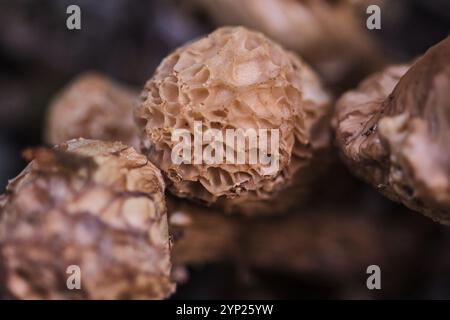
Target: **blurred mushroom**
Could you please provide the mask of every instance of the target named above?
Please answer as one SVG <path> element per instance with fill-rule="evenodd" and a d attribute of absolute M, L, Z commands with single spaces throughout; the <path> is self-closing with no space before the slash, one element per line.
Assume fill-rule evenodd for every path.
<path fill-rule="evenodd" d="M 299 203 L 312 187 L 312 180 L 326 168 L 326 152 L 329 147 L 328 107 L 329 97 L 314 72 L 299 58 L 268 39 L 262 34 L 239 27 L 220 28 L 209 35 L 176 50 L 163 60 L 153 76 L 144 87 L 141 103 L 135 108 L 135 117 L 141 133 L 142 150 L 162 171 L 168 182 L 168 189 L 177 196 L 189 198 L 208 204 L 215 204 L 230 212 L 237 211 L 253 214 L 282 211 Z M 178 146 L 187 141 L 188 152 Z M 183 154 L 179 163 L 173 160 L 179 157 L 180 150 Z M 202 140 L 197 150 L 197 137 Z M 252 154 L 258 156 L 252 163 Z M 206 147 L 208 140 L 213 147 Z M 254 139 L 251 143 L 252 132 Z"/>
<path fill-rule="evenodd" d="M 442 223 L 450 224 L 450 155 L 448 147 L 450 136 L 450 36 L 430 49 L 406 71 L 406 67 L 398 67 L 390 68 L 380 74 L 371 77 L 360 85 L 356 90 L 348 92 L 337 102 L 334 123 L 336 131 L 336 140 L 344 159 L 352 171 L 370 183 L 386 196 L 428 216 Z"/>
<path fill-rule="evenodd" d="M 54 149 L 40 148 L 34 151 L 34 160 L 8 185 L 6 193 L 0 200 L 0 273 L 2 277 L 0 284 L 7 297 L 26 299 L 161 299 L 171 294 L 175 290 L 170 278 L 171 266 L 163 180 L 158 169 L 131 148 L 119 143 L 109 143 L 81 139 L 67 142 Z M 67 284 L 69 267 L 79 267 L 80 287 L 73 290 Z"/>

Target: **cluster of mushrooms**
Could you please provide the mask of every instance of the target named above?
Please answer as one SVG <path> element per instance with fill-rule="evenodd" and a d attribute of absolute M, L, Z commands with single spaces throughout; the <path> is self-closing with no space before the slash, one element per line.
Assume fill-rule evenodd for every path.
<path fill-rule="evenodd" d="M 367 78 L 355 89 L 344 94 L 335 101 L 316 72 L 298 56 L 260 33 L 243 27 L 223 27 L 170 53 L 162 62 L 140 92 L 95 73 L 86 73 L 73 80 L 52 102 L 49 108 L 45 136 L 46 141 L 55 147 L 38 147 L 23 153 L 31 162 L 18 176 L 9 182 L 5 194 L 0 197 L 0 283 L 5 297 L 23 299 L 164 299 L 173 294 L 186 266 L 224 260 L 282 270 L 317 267 L 313 259 L 301 255 L 306 247 L 314 246 L 317 255 L 327 256 L 327 244 L 314 239 L 317 228 L 333 243 L 333 224 L 340 224 L 347 242 L 353 243 L 352 263 L 369 265 L 362 252 L 369 250 L 376 252 L 380 237 L 365 221 L 334 213 L 326 226 L 317 221 L 320 214 L 304 205 L 322 182 L 335 158 L 333 146 L 337 146 L 341 159 L 355 175 L 369 183 L 387 197 L 444 224 L 450 224 L 450 115 L 450 38 L 443 40 L 410 64 L 391 66 Z M 280 130 L 279 169 L 266 175 L 257 164 L 174 164 L 170 158 L 174 145 L 170 135 L 174 129 L 183 128 L 193 133 L 195 121 L 201 121 L 205 127 L 223 131 L 232 128 L 271 128 Z M 82 288 L 70 291 L 66 284 L 67 268 L 72 265 L 80 266 Z M 335 268 L 345 282 L 345 270 L 354 266 L 337 262 Z M 353 230 L 367 230 L 363 239 Z"/>

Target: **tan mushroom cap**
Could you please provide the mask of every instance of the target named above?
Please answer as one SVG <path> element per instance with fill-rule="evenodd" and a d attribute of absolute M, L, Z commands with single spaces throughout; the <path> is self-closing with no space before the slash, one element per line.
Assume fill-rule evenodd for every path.
<path fill-rule="evenodd" d="M 323 169 L 324 165 L 316 161 L 317 153 L 329 146 L 329 130 L 326 123 L 329 98 L 314 72 L 300 59 L 259 33 L 240 27 L 225 27 L 217 30 L 209 35 L 176 50 L 163 60 L 152 78 L 147 82 L 141 96 L 142 100 L 135 110 L 136 120 L 141 129 L 142 151 L 160 168 L 167 179 L 169 190 L 176 195 L 209 204 L 218 204 L 230 211 L 253 213 L 282 210 L 301 200 L 298 196 L 310 188 L 310 177 Z M 172 140 L 175 129 L 185 129 L 194 137 L 195 124 L 200 121 L 204 132 L 210 129 L 218 130 L 225 138 L 227 129 L 243 130 L 252 129 L 279 130 L 279 166 L 268 174 L 265 166 L 259 162 L 252 164 L 247 161 L 243 164 L 231 163 L 194 163 L 194 151 L 190 163 L 174 164 L 171 155 L 178 142 Z M 297 188 L 296 196 L 281 199 L 280 194 L 295 183 Z M 248 159 L 250 151 L 248 142 L 243 151 Z M 236 146 L 228 145 L 237 153 Z"/>
<path fill-rule="evenodd" d="M 59 144 L 71 139 L 81 138 L 109 141 L 119 141 L 137 148 L 139 145 L 138 132 L 134 122 L 132 114 L 133 104 L 138 96 L 138 92 L 114 81 L 97 72 L 85 72 L 74 79 L 55 96 L 48 109 L 45 139 L 49 144 Z"/>
<path fill-rule="evenodd" d="M 91 140 L 77 139 L 60 145 L 55 149 L 36 149 L 35 158 L 8 186 L 1 209 L 0 248 L 2 282 L 8 295 L 14 298 L 33 299 L 163 299 L 175 290 L 170 278 L 171 267 L 166 207 L 164 197 L 164 184 L 160 172 L 143 156 L 121 143 L 108 143 Z M 66 271 L 69 266 L 79 266 L 81 273 L 81 290 L 69 290 L 65 283 L 69 276 Z"/>
<path fill-rule="evenodd" d="M 369 182 L 388 197 L 445 224 L 450 224 L 450 152 L 448 147 L 450 139 L 450 38 L 447 38 L 430 49 L 407 70 L 406 67 L 396 67 L 387 69 L 384 73 L 376 75 L 363 82 L 359 88 L 346 94 L 338 101 L 334 120 L 337 142 L 345 160 L 354 172 Z"/>

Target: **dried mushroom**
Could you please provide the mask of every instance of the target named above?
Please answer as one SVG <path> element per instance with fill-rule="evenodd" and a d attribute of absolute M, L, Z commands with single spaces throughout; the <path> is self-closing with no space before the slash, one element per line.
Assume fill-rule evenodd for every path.
<path fill-rule="evenodd" d="M 309 1 L 283 0 L 184 0 L 185 3 L 200 7 L 208 13 L 218 25 L 243 25 L 262 32 L 271 37 L 285 47 L 297 52 L 318 71 L 325 81 L 336 89 L 341 89 L 380 67 L 384 62 L 376 43 L 366 28 L 366 10 L 369 5 L 378 5 L 383 8 L 385 0 L 342 0 L 338 1 L 322 0 Z"/>
<path fill-rule="evenodd" d="M 55 149 L 38 148 L 34 152 L 34 160 L 14 179 L 9 184 L 1 202 L 0 247 L 0 273 L 2 277 L 0 285 L 8 297 L 27 299 L 163 299 L 175 290 L 170 278 L 171 267 L 166 210 L 164 196 L 164 184 L 159 170 L 131 148 L 119 143 L 110 143 L 80 139 L 63 143 Z M 67 284 L 71 265 L 80 269 L 80 288 L 70 289 Z"/>
<path fill-rule="evenodd" d="M 261 212 L 281 211 L 300 201 L 303 194 L 311 189 L 311 181 L 325 166 L 322 157 L 329 145 L 329 130 L 327 120 L 329 98 L 314 72 L 299 58 L 268 39 L 262 34 L 239 27 L 225 27 L 217 30 L 210 35 L 176 50 L 163 60 L 153 76 L 145 85 L 141 103 L 135 108 L 135 119 L 141 130 L 142 151 L 161 169 L 168 182 L 168 189 L 177 196 L 190 198 L 207 204 L 217 204 L 228 210 L 257 214 Z M 208 132 L 216 134 L 208 140 L 214 143 L 220 141 L 216 136 L 227 137 L 228 130 L 235 133 L 251 130 L 257 131 L 256 139 L 263 138 L 261 130 L 266 130 L 267 145 L 251 145 L 249 137 L 241 149 L 235 140 L 227 140 L 211 153 L 216 162 L 196 161 L 196 136 Z M 177 152 L 179 141 L 173 137 L 177 131 L 187 133 L 187 138 L 195 147 L 181 163 L 174 163 L 173 154 Z M 251 153 L 256 150 L 259 155 L 263 152 L 276 161 L 276 166 L 267 165 L 259 161 L 250 163 Z M 200 142 L 200 157 L 208 151 L 205 140 Z M 224 148 L 230 148 L 233 162 L 225 158 Z M 272 139 L 275 135 L 273 131 L 277 132 L 278 149 Z M 238 154 L 243 154 L 245 161 L 238 164 Z"/>
<path fill-rule="evenodd" d="M 370 183 L 386 196 L 445 224 L 450 224 L 450 155 L 448 146 L 450 138 L 450 37 L 431 48 L 406 71 L 406 67 L 396 67 L 387 69 L 384 73 L 374 76 L 363 82 L 358 89 L 346 93 L 337 103 L 334 121 L 337 143 L 349 167 L 358 175 Z"/>
<path fill-rule="evenodd" d="M 309 278 L 323 279 L 330 285 L 337 284 L 341 288 L 361 288 L 365 282 L 361 280 L 362 270 L 376 261 L 387 275 L 402 273 L 407 266 L 421 259 L 420 253 L 426 252 L 429 229 L 425 227 L 436 227 L 432 224 L 426 224 L 420 217 L 409 219 L 408 210 L 399 206 L 373 208 L 368 215 L 366 206 L 353 202 L 344 204 L 334 203 L 324 203 L 309 207 L 289 215 L 256 217 L 229 215 L 183 201 L 175 203 L 169 201 L 169 223 L 173 239 L 172 258 L 174 265 L 202 265 L 216 262 L 233 264 L 240 268 L 252 273 L 262 271 Z M 390 293 L 402 283 L 407 283 L 411 280 L 405 275 L 384 284 L 383 290 Z M 358 294 L 369 295 L 369 290 L 355 290 Z"/>
<path fill-rule="evenodd" d="M 106 141 L 119 141 L 137 148 L 139 144 L 138 135 L 132 114 L 133 103 L 138 96 L 137 92 L 123 85 L 117 83 L 98 73 L 89 72 L 78 76 L 54 98 L 48 110 L 45 140 L 52 145 L 62 143 L 68 140 L 78 138 L 96 139 Z"/>

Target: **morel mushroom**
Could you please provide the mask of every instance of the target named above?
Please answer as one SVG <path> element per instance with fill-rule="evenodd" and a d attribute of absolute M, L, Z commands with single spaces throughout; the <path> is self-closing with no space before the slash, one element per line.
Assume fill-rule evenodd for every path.
<path fill-rule="evenodd" d="M 73 80 L 62 92 L 58 94 L 51 104 L 48 111 L 45 139 L 50 144 L 59 144 L 71 139 L 81 138 L 93 139 L 105 141 L 120 141 L 135 148 L 139 147 L 138 132 L 133 119 L 132 112 L 133 104 L 138 95 L 134 90 L 115 82 L 100 74 L 91 72 L 82 74 Z"/>
<path fill-rule="evenodd" d="M 175 290 L 170 278 L 171 264 L 170 259 L 168 229 L 164 193 L 164 184 L 159 170 L 131 148 L 119 143 L 107 143 L 91 140 L 78 139 L 62 144 L 55 149 L 38 148 L 34 153 L 35 159 L 9 184 L 0 204 L 0 273 L 2 277 L 0 285 L 8 297 L 24 299 L 158 299 L 166 297 Z M 66 285 L 70 274 L 66 273 L 72 265 L 80 269 L 80 288 L 71 289 Z"/>
<path fill-rule="evenodd" d="M 329 98 L 316 75 L 302 60 L 268 39 L 262 34 L 239 27 L 225 27 L 217 30 L 206 37 L 178 49 L 165 58 L 145 86 L 140 104 L 135 108 L 135 118 L 141 130 L 142 150 L 162 171 L 168 181 L 168 189 L 177 196 L 190 198 L 208 204 L 219 204 L 228 211 L 239 211 L 249 213 L 280 211 L 300 201 L 305 191 L 311 189 L 311 179 L 325 168 L 322 155 L 329 145 L 329 131 L 327 120 Z M 173 160 L 180 150 L 177 131 L 194 146 L 178 164 Z M 255 140 L 260 144 L 251 144 L 249 131 L 253 130 Z M 259 154 L 258 161 L 251 163 L 251 153 Z M 264 164 L 260 157 L 263 153 L 270 161 L 269 165 Z M 246 145 L 235 143 L 241 133 Z M 268 144 L 260 143 L 264 137 L 260 130 L 265 131 Z M 223 139 L 231 130 L 232 141 Z M 201 158 L 206 154 L 213 158 L 212 162 Z M 240 163 L 239 154 L 243 156 Z"/>
<path fill-rule="evenodd" d="M 430 49 L 406 71 L 405 67 L 387 69 L 383 74 L 373 76 L 361 84 L 359 88 L 344 95 L 337 103 L 334 122 L 337 143 L 349 167 L 358 175 L 369 182 L 388 197 L 445 224 L 450 224 L 450 154 L 448 149 L 450 137 L 450 37 Z"/>

